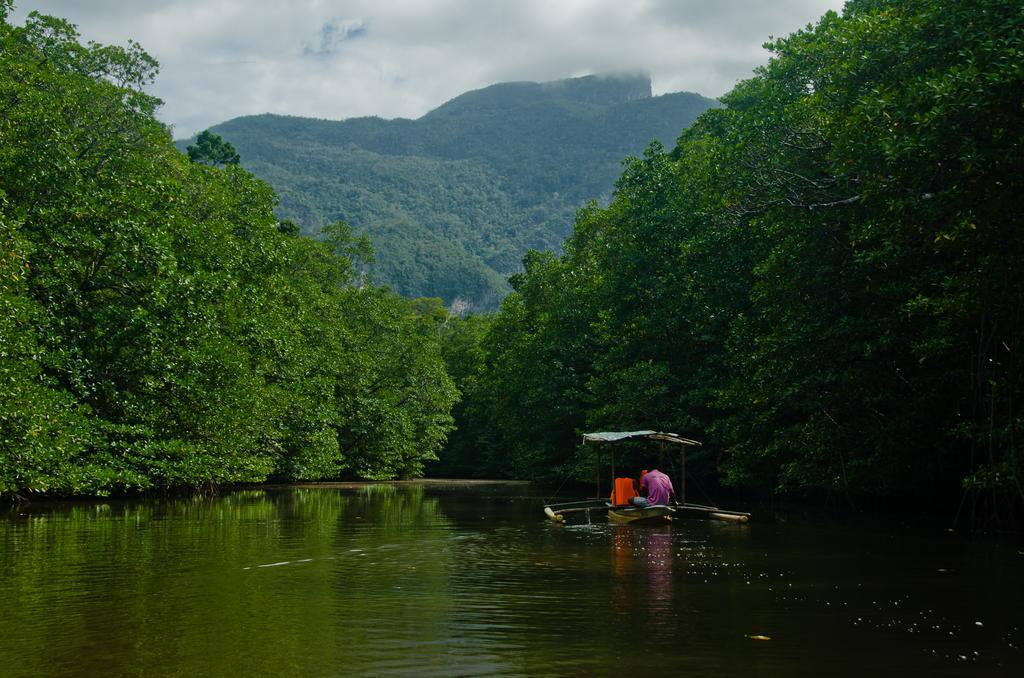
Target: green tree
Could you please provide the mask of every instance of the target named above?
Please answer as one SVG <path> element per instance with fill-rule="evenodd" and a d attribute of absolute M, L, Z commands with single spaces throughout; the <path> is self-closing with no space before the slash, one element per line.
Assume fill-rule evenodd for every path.
<path fill-rule="evenodd" d="M 328 243 L 302 238 L 274 216 L 277 197 L 268 186 L 234 164 L 217 167 L 190 161 L 173 147 L 168 130 L 152 116 L 159 102 L 142 91 L 155 75 L 156 63 L 136 45 L 120 48 L 79 44 L 73 25 L 33 13 L 22 28 L 0 21 L 0 304 L 4 314 L 0 326 L 0 493 L 90 493 L 259 481 L 269 478 L 389 477 L 418 475 L 450 429 L 450 410 L 456 395 L 444 369 L 434 322 L 419 315 L 411 303 L 368 283 L 362 273 L 373 255 L 343 222 L 328 229 Z"/>
<path fill-rule="evenodd" d="M 214 166 L 233 165 L 239 164 L 240 158 L 233 145 L 224 140 L 220 136 L 209 131 L 205 130 L 198 135 L 195 144 L 187 146 L 187 152 L 189 159 L 193 162 Z"/>
<path fill-rule="evenodd" d="M 486 356 L 462 414 L 484 420 L 457 424 L 463 428 L 495 431 L 489 454 L 527 476 L 569 463 L 574 445 L 556 432 L 575 428 L 644 425 L 685 431 L 708 442 L 696 470 L 717 471 L 725 483 L 767 491 L 857 498 L 896 494 L 942 500 L 951 513 L 964 497 L 974 516 L 997 520 L 1024 503 L 1019 406 L 1024 380 L 1015 358 L 1023 333 L 1021 178 L 1020 54 L 1024 51 L 1024 12 L 1010 0 L 951 5 L 933 0 L 856 0 L 805 29 L 769 44 L 774 58 L 683 133 L 670 154 L 653 145 L 643 157 L 627 160 L 610 206 L 582 211 L 561 258 L 532 254 L 481 346 Z M 508 412 L 522 402 L 533 419 Z"/>

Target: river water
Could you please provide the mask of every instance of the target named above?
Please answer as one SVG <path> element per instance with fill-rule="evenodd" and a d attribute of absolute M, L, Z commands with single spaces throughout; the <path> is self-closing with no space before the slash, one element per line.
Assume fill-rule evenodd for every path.
<path fill-rule="evenodd" d="M 527 485 L 412 484 L 347 487 L 299 487 L 235 491 L 211 498 L 22 505 L 0 513 L 0 676 L 183 676 L 508 675 L 817 676 L 1024 676 L 1024 554 L 1016 544 L 971 541 L 937 530 L 933 534 L 885 524 L 851 526 L 817 520 L 761 519 L 747 525 L 687 520 L 668 527 L 611 526 L 582 516 L 564 527 L 544 521 L 540 495 Z"/>

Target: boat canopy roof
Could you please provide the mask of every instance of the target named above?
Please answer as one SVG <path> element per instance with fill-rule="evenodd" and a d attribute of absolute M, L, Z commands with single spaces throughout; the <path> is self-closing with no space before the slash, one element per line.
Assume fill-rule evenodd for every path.
<path fill-rule="evenodd" d="M 697 446 L 702 445 L 699 442 L 679 436 L 678 434 L 666 432 L 662 432 L 650 430 L 641 430 L 637 431 L 599 432 L 583 433 L 584 442 L 616 442 L 624 440 L 637 439 L 649 439 L 656 440 L 684 445 Z"/>

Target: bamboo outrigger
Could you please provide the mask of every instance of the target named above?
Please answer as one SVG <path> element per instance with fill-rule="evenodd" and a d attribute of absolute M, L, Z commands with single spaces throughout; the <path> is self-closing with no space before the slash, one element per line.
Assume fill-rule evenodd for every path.
<path fill-rule="evenodd" d="M 699 442 L 671 433 L 648 430 L 641 431 L 584 433 L 583 438 L 584 443 L 609 443 L 627 440 L 643 439 L 659 441 L 662 445 L 659 456 L 664 456 L 664 443 L 679 444 L 680 459 L 679 482 L 676 504 L 671 505 L 641 506 L 615 505 L 602 497 L 601 476 L 601 454 L 598 448 L 596 464 L 596 486 L 597 494 L 596 499 L 544 505 L 544 514 L 554 523 L 564 523 L 566 514 L 585 512 L 589 517 L 592 512 L 606 511 L 609 523 L 622 524 L 645 524 L 670 523 L 675 516 L 682 515 L 701 516 L 711 519 L 742 523 L 747 523 L 750 513 L 721 509 L 714 506 L 687 503 L 685 497 L 685 478 L 686 448 L 701 446 Z M 614 448 L 611 448 L 611 478 L 614 485 L 616 475 Z"/>

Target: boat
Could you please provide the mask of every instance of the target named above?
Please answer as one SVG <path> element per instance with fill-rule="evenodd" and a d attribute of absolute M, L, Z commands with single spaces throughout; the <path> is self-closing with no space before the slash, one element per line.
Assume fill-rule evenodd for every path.
<path fill-rule="evenodd" d="M 607 517 L 609 524 L 671 524 L 675 511 L 673 507 L 665 505 L 658 505 L 645 507 L 630 507 L 608 508 Z"/>
<path fill-rule="evenodd" d="M 673 433 L 650 430 L 633 431 L 595 432 L 583 434 L 583 443 L 612 443 L 629 440 L 653 440 L 661 444 L 659 466 L 663 457 L 665 444 L 675 444 L 679 446 L 680 458 L 679 482 L 676 502 L 670 505 L 643 506 L 625 502 L 616 502 L 616 480 L 614 447 L 610 447 L 611 475 L 613 488 L 610 499 L 602 498 L 601 467 L 601 456 L 599 447 L 596 462 L 596 484 L 597 498 L 588 500 L 544 504 L 544 513 L 553 523 L 564 523 L 568 514 L 585 513 L 589 522 L 594 514 L 605 514 L 610 524 L 625 525 L 671 524 L 674 517 L 704 517 L 709 519 L 745 523 L 750 519 L 750 513 L 723 509 L 715 506 L 687 503 L 685 497 L 685 477 L 686 447 L 701 447 L 700 442 Z"/>

